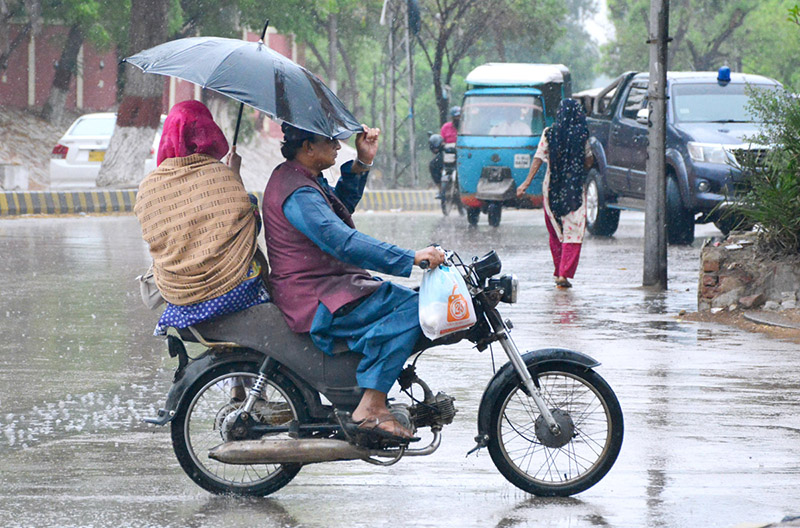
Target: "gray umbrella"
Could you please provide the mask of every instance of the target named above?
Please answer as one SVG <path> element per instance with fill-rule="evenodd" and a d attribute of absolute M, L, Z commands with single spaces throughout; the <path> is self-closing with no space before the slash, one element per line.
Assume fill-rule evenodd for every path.
<path fill-rule="evenodd" d="M 141 68 L 144 72 L 176 77 L 215 91 L 255 108 L 278 120 L 287 122 L 298 128 L 331 138 L 344 139 L 363 128 L 337 96 L 318 78 L 303 67 L 269 48 L 263 43 L 216 37 L 193 37 L 170 41 L 141 52 L 122 60 Z M 238 120 L 233 144 L 235 144 L 239 126 Z"/>

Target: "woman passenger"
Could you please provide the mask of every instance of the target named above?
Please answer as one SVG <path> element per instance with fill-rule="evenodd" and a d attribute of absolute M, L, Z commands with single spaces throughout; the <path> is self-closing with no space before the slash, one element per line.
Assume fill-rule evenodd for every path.
<path fill-rule="evenodd" d="M 166 335 L 167 327 L 184 328 L 270 300 L 260 276 L 261 266 L 256 259 L 258 223 L 257 205 L 253 204 L 245 189 L 237 169 L 242 159 L 233 152 L 231 158 L 236 172 L 220 161 L 229 148 L 223 133 L 214 121 L 208 108 L 199 101 L 186 101 L 174 105 L 165 121 L 157 158 L 158 167 L 141 182 L 134 209 L 152 257 L 155 282 L 167 304 L 155 330 L 155 335 Z"/>

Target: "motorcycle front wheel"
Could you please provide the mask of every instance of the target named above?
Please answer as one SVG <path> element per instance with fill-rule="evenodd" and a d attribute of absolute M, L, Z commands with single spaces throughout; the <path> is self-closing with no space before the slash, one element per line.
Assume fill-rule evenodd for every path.
<path fill-rule="evenodd" d="M 260 464 L 236 465 L 219 462 L 208 457 L 209 450 L 222 443 L 221 428 L 226 416 L 239 408 L 243 404 L 231 399 L 232 387 L 237 386 L 251 387 L 257 379 L 259 366 L 256 362 L 243 361 L 213 368 L 188 389 L 177 410 L 171 425 L 173 449 L 183 470 L 199 486 L 212 493 L 255 496 L 265 496 L 278 490 L 290 482 L 301 469 L 302 464 Z M 295 386 L 279 373 L 272 372 L 268 377 L 267 383 L 251 414 L 256 419 L 265 424 L 277 426 L 287 424 L 293 420 L 307 421 L 306 405 Z"/>
<path fill-rule="evenodd" d="M 623 437 L 623 416 L 618 400 L 606 381 L 591 369 L 567 362 L 555 361 L 529 367 L 531 373 L 538 382 L 541 394 L 549 408 L 562 426 L 562 434 L 569 435 L 561 438 L 551 436 L 533 400 L 526 395 L 525 388 L 516 375 L 512 376 L 499 389 L 491 409 L 489 451 L 494 464 L 507 480 L 524 491 L 540 496 L 569 496 L 586 490 L 603 478 L 613 465 L 620 451 Z"/>

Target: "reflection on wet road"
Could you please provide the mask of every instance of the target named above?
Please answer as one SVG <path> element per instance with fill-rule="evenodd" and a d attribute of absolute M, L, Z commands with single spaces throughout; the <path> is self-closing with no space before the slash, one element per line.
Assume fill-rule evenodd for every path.
<path fill-rule="evenodd" d="M 700 227 L 694 247 L 669 249 L 669 291 L 657 294 L 641 288 L 643 216 L 624 213 L 620 229 L 612 240 L 588 239 L 572 290 L 556 291 L 541 211 L 506 212 L 499 228 L 466 229 L 466 220 L 429 214 L 359 214 L 355 222 L 367 233 L 415 250 L 435 241 L 467 258 L 497 248 L 506 271 L 517 274 L 521 282 L 519 303 L 502 310 L 515 324 L 514 338 L 523 350 L 556 346 L 577 349 L 602 361 L 598 370 L 617 392 L 626 420 L 626 437 L 617 464 L 602 482 L 581 495 L 564 500 L 529 497 L 503 480 L 485 452 L 465 457 L 472 445 L 479 399 L 495 365 L 505 362 L 500 348 L 479 354 L 466 343 L 430 351 L 417 363 L 420 376 L 433 386 L 458 398 L 456 422 L 444 430 L 442 448 L 432 456 L 409 459 L 387 469 L 351 462 L 307 466 L 289 486 L 267 499 L 215 498 L 194 485 L 181 471 L 171 449 L 169 431 L 140 422 L 163 404 L 175 363 L 167 357 L 163 342 L 150 336 L 158 314 L 143 307 L 133 278 L 147 267 L 148 258 L 134 217 L 29 218 L 0 221 L 0 320 L 3 338 L 0 354 L 0 526 L 229 527 L 262 526 L 301 527 L 581 527 L 585 526 L 648 527 L 732 526 L 747 521 L 775 521 L 800 511 L 798 444 L 800 437 L 800 368 L 794 358 L 797 346 L 725 327 L 680 321 L 679 310 L 694 310 L 701 238 L 718 234 L 712 227 Z M 416 286 L 420 271 L 402 283 Z"/>

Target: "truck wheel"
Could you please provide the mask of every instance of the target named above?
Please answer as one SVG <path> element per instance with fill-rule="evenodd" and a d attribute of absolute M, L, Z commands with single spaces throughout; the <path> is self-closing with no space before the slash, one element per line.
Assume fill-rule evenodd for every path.
<path fill-rule="evenodd" d="M 496 227 L 500 225 L 502 208 L 502 204 L 498 202 L 491 202 L 487 207 L 487 213 L 489 225 L 493 227 Z"/>
<path fill-rule="evenodd" d="M 667 239 L 669 244 L 674 245 L 690 245 L 694 240 L 694 228 L 695 226 L 694 217 L 691 212 L 684 207 L 681 200 L 679 188 L 676 179 L 672 176 L 668 176 L 666 187 L 666 206 L 667 228 Z"/>
<path fill-rule="evenodd" d="M 474 226 L 478 224 L 480 213 L 480 207 L 469 207 L 467 211 L 467 217 L 469 225 Z"/>
<path fill-rule="evenodd" d="M 618 227 L 619 222 L 620 210 L 606 207 L 604 189 L 600 179 L 600 176 L 596 168 L 591 168 L 588 173 L 586 187 L 586 201 L 587 229 L 592 235 L 599 236 L 610 236 L 614 234 Z"/>

